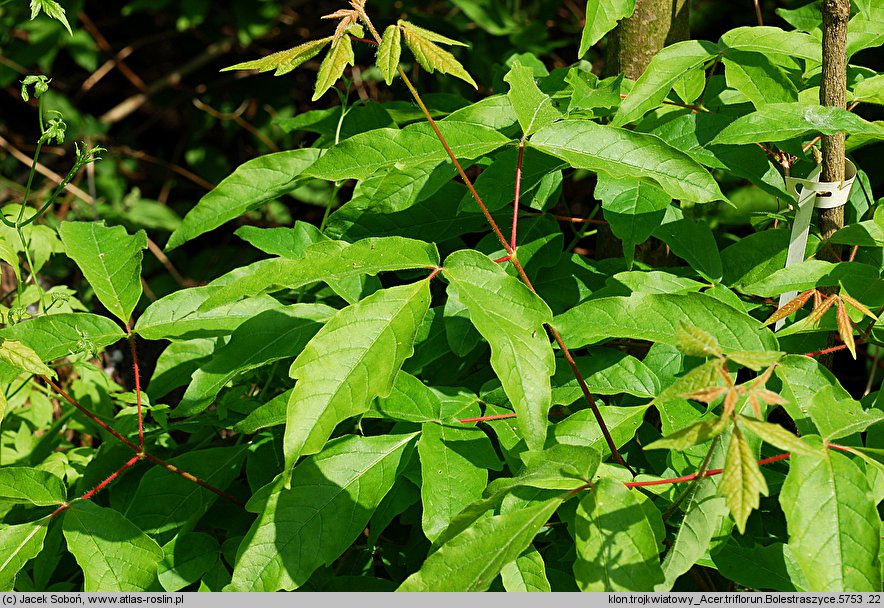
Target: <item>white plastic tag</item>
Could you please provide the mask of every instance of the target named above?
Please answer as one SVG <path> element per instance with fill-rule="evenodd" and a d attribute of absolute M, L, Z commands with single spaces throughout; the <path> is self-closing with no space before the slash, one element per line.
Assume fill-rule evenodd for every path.
<path fill-rule="evenodd" d="M 804 260 L 804 256 L 813 208 L 827 209 L 842 206 L 847 203 L 856 174 L 856 168 L 850 160 L 845 159 L 845 180 L 841 182 L 819 182 L 820 169 L 819 165 L 806 179 L 787 177 L 785 181 L 788 191 L 796 197 L 797 205 L 795 218 L 792 229 L 786 263 L 786 268 Z M 780 308 L 798 295 L 797 290 L 780 295 L 779 306 Z M 775 325 L 775 330 L 779 330 L 786 320 L 781 318 Z M 802 186 L 799 193 L 798 185 Z"/>

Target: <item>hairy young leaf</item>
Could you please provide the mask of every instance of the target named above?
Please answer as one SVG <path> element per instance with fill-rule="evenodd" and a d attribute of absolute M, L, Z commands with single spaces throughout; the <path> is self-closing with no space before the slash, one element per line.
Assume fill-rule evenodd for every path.
<path fill-rule="evenodd" d="M 84 572 L 84 592 L 135 592 L 148 590 L 157 579 L 157 565 L 164 555 L 161 547 L 131 522 L 116 510 L 99 506 L 90 501 L 77 501 L 64 513 L 63 530 L 68 548 Z"/>
<path fill-rule="evenodd" d="M 679 451 L 684 451 L 691 447 L 705 443 L 719 435 L 727 428 L 728 417 L 722 417 L 712 420 L 702 421 L 677 431 L 646 446 L 644 450 L 662 449 L 666 448 Z"/>
<path fill-rule="evenodd" d="M 411 456 L 417 433 L 407 435 L 386 435 L 374 437 L 347 436 L 331 443 L 320 453 L 305 459 L 293 469 L 288 489 L 283 475 L 274 482 L 264 507 L 242 542 L 237 554 L 232 580 L 226 591 L 264 591 L 291 590 L 303 585 L 318 567 L 332 562 L 355 541 Z"/>
<path fill-rule="evenodd" d="M 13 592 L 16 576 L 26 563 L 38 555 L 42 550 L 48 527 L 49 519 L 44 517 L 42 520 L 14 525 L 10 525 L 0 529 L 0 544 L 3 548 L 0 558 L 0 592 Z"/>
<path fill-rule="evenodd" d="M 336 311 L 328 306 L 317 304 L 297 304 L 265 311 L 246 321 L 234 332 L 226 345 L 214 352 L 212 358 L 192 375 L 193 379 L 173 413 L 177 416 L 193 415 L 205 409 L 217 395 L 226 383 L 237 375 L 278 360 L 297 356 L 307 342 Z"/>
<path fill-rule="evenodd" d="M 318 72 L 315 90 L 311 101 L 317 100 L 341 78 L 347 65 L 355 66 L 355 56 L 349 35 L 344 35 L 334 41 L 321 64 Z"/>
<path fill-rule="evenodd" d="M 295 69 L 303 63 L 317 55 L 334 37 L 329 37 L 310 41 L 290 49 L 272 54 L 260 59 L 245 62 L 224 68 L 220 71 L 243 70 L 255 69 L 261 72 L 275 70 L 275 76 L 283 75 Z"/>
<path fill-rule="evenodd" d="M 413 354 L 413 345 L 417 331 L 429 307 L 430 298 L 429 281 L 424 281 L 381 290 L 361 301 L 339 311 L 310 341 L 292 365 L 290 375 L 298 380 L 289 402 L 284 442 L 284 451 L 287 465 L 292 466 L 300 456 L 320 451 L 337 424 L 349 417 L 361 414 L 368 409 L 373 398 L 390 395 L 394 380 L 403 362 Z"/>
<path fill-rule="evenodd" d="M 359 134 L 345 140 L 330 149 L 305 172 L 306 176 L 332 181 L 348 179 L 366 179 L 385 169 L 391 169 L 404 163 L 409 166 L 448 161 L 449 157 L 429 124 L 422 122 L 400 129 L 378 129 Z M 511 140 L 493 128 L 473 122 L 460 122 L 452 120 L 443 120 L 437 125 L 457 159 L 474 159 L 499 148 Z"/>
<path fill-rule="evenodd" d="M 65 247 L 65 253 L 76 262 L 98 298 L 107 309 L 128 326 L 129 319 L 142 293 L 141 270 L 142 250 L 148 247 L 145 231 L 138 232 L 131 237 L 122 226 L 106 227 L 103 222 L 63 222 L 59 228 L 59 235 Z"/>
<path fill-rule="evenodd" d="M 777 424 L 773 424 L 739 415 L 738 419 L 741 425 L 748 431 L 758 436 L 766 442 L 780 449 L 794 454 L 798 453 L 811 456 L 816 455 L 816 451 L 810 446 L 795 435 Z"/>
<path fill-rule="evenodd" d="M 585 22 L 577 58 L 582 58 L 590 48 L 596 44 L 603 36 L 616 27 L 617 23 L 622 19 L 630 17 L 633 13 L 635 8 L 636 0 L 586 0 Z"/>
<path fill-rule="evenodd" d="M 319 149 L 303 148 L 264 155 L 240 165 L 216 187 L 200 199 L 184 218 L 180 226 L 171 235 L 165 249 L 169 251 L 250 211 L 296 188 L 303 179 L 302 173 L 319 158 Z"/>
<path fill-rule="evenodd" d="M 383 34 L 382 39 L 377 51 L 376 64 L 385 80 L 387 85 L 391 85 L 397 73 L 401 54 L 401 28 L 397 25 L 390 25 L 385 30 Z"/>
<path fill-rule="evenodd" d="M 54 0 L 30 0 L 31 20 L 35 19 L 41 11 L 51 18 L 60 22 L 65 28 L 72 37 L 73 35 L 70 26 L 66 17 L 64 8 L 59 3 Z"/>
<path fill-rule="evenodd" d="M 884 127 L 867 121 L 842 108 L 800 102 L 767 104 L 754 112 L 738 118 L 725 128 L 712 140 L 711 144 L 751 144 L 757 142 L 778 142 L 808 135 L 822 134 L 829 135 L 842 131 L 850 135 L 865 135 L 877 138 L 884 138 Z"/>
<path fill-rule="evenodd" d="M 40 506 L 58 505 L 66 501 L 66 490 L 64 484 L 60 478 L 50 472 L 28 467 L 2 467 L 0 471 L 0 503 L 30 504 Z"/>
<path fill-rule="evenodd" d="M 463 250 L 454 253 L 446 259 L 443 274 L 469 312 L 470 320 L 492 347 L 491 364 L 516 412 L 519 427 L 529 448 L 538 449 L 543 446 L 546 437 L 547 417 L 551 401 L 550 378 L 555 370 L 554 354 L 544 327 L 552 318 L 552 313 L 543 301 L 531 292 L 517 279 L 509 275 L 491 260 L 475 251 Z"/>
<path fill-rule="evenodd" d="M 432 73 L 436 70 L 444 74 L 450 74 L 470 84 L 478 90 L 477 84 L 452 54 L 435 44 L 434 41 L 449 44 L 460 44 L 455 41 L 421 28 L 409 22 L 400 20 L 398 23 L 402 31 L 406 44 L 412 52 L 418 62 L 427 72 Z"/>
<path fill-rule="evenodd" d="M 756 455 L 738 427 L 734 426 L 729 442 L 720 487 L 728 505 L 740 534 L 745 532 L 746 521 L 753 510 L 757 509 L 760 504 L 760 495 L 768 496 L 768 489 L 767 484 L 756 460 Z"/>
<path fill-rule="evenodd" d="M 698 40 L 688 40 L 667 46 L 655 55 L 645 71 L 621 104 L 613 121 L 613 126 L 621 126 L 639 119 L 647 112 L 660 104 L 675 84 L 692 70 L 704 64 L 716 56 L 718 49 L 712 42 Z"/>
<path fill-rule="evenodd" d="M 563 500 L 562 496 L 533 503 L 528 507 L 480 520 L 449 540 L 427 559 L 419 570 L 404 581 L 396 591 L 427 591 L 431 592 L 450 591 L 461 592 L 486 591 L 504 566 L 518 557 L 529 545 L 539 530 L 549 519 Z"/>
<path fill-rule="evenodd" d="M 723 352 L 715 337 L 711 335 L 707 332 L 695 326 L 687 324 L 682 324 L 676 335 L 676 345 L 679 350 L 687 355 L 699 357 L 721 357 Z"/>
<path fill-rule="evenodd" d="M 808 590 L 816 592 L 849 591 L 881 591 L 881 566 L 879 561 L 880 521 L 865 475 L 851 459 L 833 450 L 821 448 L 816 456 L 792 455 L 788 474 L 780 494 L 780 504 L 787 519 L 790 550 L 809 585 Z"/>
<path fill-rule="evenodd" d="M 582 591 L 604 592 L 623 591 L 653 591 L 655 586 L 663 582 L 664 577 L 660 562 L 657 539 L 651 524 L 633 493 L 619 480 L 603 478 L 596 482 L 580 501 L 576 516 L 575 537 L 577 556 L 574 566 L 576 581 Z"/>
<path fill-rule="evenodd" d="M 516 59 L 504 79 L 510 86 L 508 96 L 517 116 L 525 138 L 541 128 L 550 124 L 561 118 L 561 114 L 555 107 L 551 98 L 539 89 L 534 79 L 534 73 L 532 69 L 523 65 Z"/>
<path fill-rule="evenodd" d="M 673 198 L 702 203 L 725 199 L 717 184 L 708 171 L 685 154 L 671 147 L 655 136 L 595 123 L 590 121 L 570 119 L 558 122 L 542 129 L 533 135 L 530 141 L 532 146 L 568 162 L 575 168 L 605 173 L 615 178 L 641 179 L 661 188 Z"/>
<path fill-rule="evenodd" d="M 715 337 L 724 351 L 739 350 L 777 350 L 777 341 L 773 334 L 756 319 L 710 296 L 697 293 L 685 294 L 634 294 L 628 297 L 611 297 L 588 301 L 556 317 L 554 324 L 561 332 L 571 349 L 613 338 L 631 338 L 675 345 L 681 323 L 693 325 Z"/>

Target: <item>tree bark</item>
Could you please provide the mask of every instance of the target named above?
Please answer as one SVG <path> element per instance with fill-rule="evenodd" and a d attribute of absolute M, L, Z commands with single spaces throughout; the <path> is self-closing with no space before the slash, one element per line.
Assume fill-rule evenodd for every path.
<path fill-rule="evenodd" d="M 645 70 L 653 57 L 663 47 L 689 38 L 689 0 L 636 0 L 635 11 L 631 17 L 621 21 L 610 37 L 607 53 L 607 74 L 614 75 L 624 72 L 629 79 L 638 79 Z"/>

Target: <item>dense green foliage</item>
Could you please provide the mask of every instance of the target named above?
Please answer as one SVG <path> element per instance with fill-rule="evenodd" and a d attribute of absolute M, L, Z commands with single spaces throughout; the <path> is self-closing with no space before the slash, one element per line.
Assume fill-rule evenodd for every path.
<path fill-rule="evenodd" d="M 228 61 L 223 76 L 253 82 L 315 76 L 309 105 L 248 129 L 259 149 L 235 168 L 214 166 L 216 186 L 182 209 L 125 190 L 126 162 L 98 145 L 119 107 L 97 119 L 77 112 L 46 78 L 13 74 L 5 80 L 32 107 L 35 146 L 20 185 L 9 180 L 0 231 L 3 289 L 0 311 L 0 590 L 670 591 L 677 590 L 882 591 L 880 502 L 884 497 L 884 413 L 879 366 L 884 337 L 884 209 L 863 166 L 862 149 L 884 139 L 884 124 L 861 110 L 884 104 L 884 76 L 849 60 L 848 99 L 860 112 L 819 106 L 821 17 L 816 3 L 779 13 L 785 27 L 741 25 L 709 40 L 678 41 L 659 52 L 641 78 L 600 77 L 591 62 L 611 29 L 635 8 L 631 0 L 588 0 L 586 27 L 547 34 L 541 19 L 555 3 L 452 0 L 454 16 L 444 36 L 386 2 L 337 5 L 320 38 L 262 57 Z M 820 135 L 843 132 L 859 174 L 845 208 L 846 226 L 826 241 L 812 233 L 803 261 L 785 268 L 795 201 L 784 178 L 811 173 Z M 38 49 L 40 31 L 52 41 L 86 36 L 72 17 L 83 3 L 33 0 L 30 9 L 0 7 L 0 22 L 34 37 L 24 46 L 3 33 L 9 65 L 50 70 L 55 55 Z M 857 0 L 849 28 L 850 56 L 883 44 L 884 6 Z M 289 5 L 263 2 L 235 12 L 240 43 L 262 37 Z M 167 7 L 183 31 L 211 18 L 199 1 L 133 2 L 123 8 L 127 15 Z M 76 138 L 72 163 L 42 187 L 34 177 L 38 160 Z M 617 238 L 620 255 L 594 257 L 600 224 Z M 191 142 L 192 169 L 210 166 L 211 147 Z M 98 69 L 94 47 L 69 54 L 90 71 Z M 504 56 L 478 64 L 465 42 Z M 581 57 L 543 61 L 565 43 Z M 439 77 L 447 88 L 423 96 Z"/>

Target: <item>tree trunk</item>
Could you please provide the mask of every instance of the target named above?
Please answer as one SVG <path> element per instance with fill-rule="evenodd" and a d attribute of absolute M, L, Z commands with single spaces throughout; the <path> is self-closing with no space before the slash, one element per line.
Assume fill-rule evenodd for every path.
<path fill-rule="evenodd" d="M 624 72 L 627 78 L 636 80 L 642 75 L 656 53 L 666 46 L 689 38 L 689 0 L 636 0 L 636 7 L 632 16 L 621 21 L 610 35 L 607 51 L 605 72 L 609 77 Z M 597 233 L 596 246 L 596 259 L 623 256 L 622 244 L 613 234 L 607 225 L 601 225 Z M 636 258 L 654 265 L 672 263 L 671 257 L 664 245 L 655 239 L 651 239 L 646 243 L 637 247 Z"/>
<path fill-rule="evenodd" d="M 629 79 L 638 79 L 645 70 L 653 57 L 663 47 L 689 38 L 689 0 L 636 0 L 635 11 L 631 17 L 621 21 L 610 37 L 607 53 L 607 74 L 614 75 L 624 72 Z"/>

